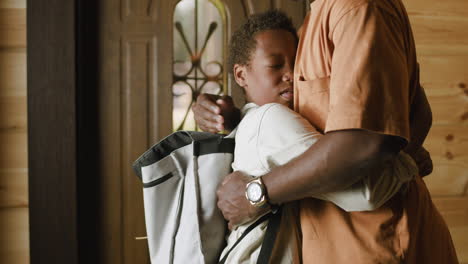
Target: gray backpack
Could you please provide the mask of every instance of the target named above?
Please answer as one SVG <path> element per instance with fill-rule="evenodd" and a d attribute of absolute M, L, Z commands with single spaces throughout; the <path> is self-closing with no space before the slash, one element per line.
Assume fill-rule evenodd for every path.
<path fill-rule="evenodd" d="M 234 133 L 226 137 L 220 135 L 204 132 L 179 131 L 170 135 L 149 149 L 133 163 L 133 168 L 143 184 L 144 203 L 146 227 L 151 263 L 183 263 L 217 263 L 222 250 L 225 246 L 225 237 L 227 230 L 226 223 L 216 204 L 216 191 L 224 176 L 230 174 L 234 150 Z"/>
<path fill-rule="evenodd" d="M 269 264 L 281 219 L 281 213 L 270 213 L 263 216 L 249 226 L 221 260 L 218 260 L 226 244 L 225 239 L 227 232 L 226 222 L 217 206 L 216 190 L 224 177 L 231 172 L 235 144 L 234 139 L 235 131 L 225 137 L 221 135 L 204 132 L 179 131 L 170 135 L 149 149 L 133 163 L 133 168 L 137 175 L 142 181 L 143 187 L 146 229 L 151 262 L 155 264 L 182 264 L 203 263 L 208 264 L 215 263 L 224 264 L 228 255 L 246 236 L 254 228 L 264 221 L 269 220 L 267 230 L 257 262 L 259 264 Z"/>

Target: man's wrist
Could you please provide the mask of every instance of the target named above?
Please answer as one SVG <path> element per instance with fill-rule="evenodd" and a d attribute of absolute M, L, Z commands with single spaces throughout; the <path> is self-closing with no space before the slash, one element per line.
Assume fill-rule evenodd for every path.
<path fill-rule="evenodd" d="M 247 183 L 245 193 L 246 197 L 250 204 L 258 208 L 270 210 L 274 213 L 276 213 L 279 207 L 279 206 L 271 203 L 269 198 L 267 189 L 261 177 L 256 177 Z"/>

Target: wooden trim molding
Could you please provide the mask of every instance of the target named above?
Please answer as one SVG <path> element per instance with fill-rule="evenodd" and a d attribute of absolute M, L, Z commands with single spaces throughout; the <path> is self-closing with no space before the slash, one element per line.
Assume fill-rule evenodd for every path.
<path fill-rule="evenodd" d="M 76 82 L 75 15 L 76 7 L 75 0 L 27 0 L 27 37 L 28 129 L 29 189 L 30 255 L 32 264 L 45 263 L 78 263 L 77 186 L 77 139 Z"/>

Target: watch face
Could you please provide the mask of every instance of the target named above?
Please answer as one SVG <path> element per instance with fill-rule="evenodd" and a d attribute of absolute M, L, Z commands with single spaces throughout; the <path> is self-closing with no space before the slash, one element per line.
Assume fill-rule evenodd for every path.
<path fill-rule="evenodd" d="M 263 193 L 261 186 L 258 183 L 254 182 L 250 184 L 247 189 L 247 195 L 250 201 L 255 202 L 257 202 L 261 200 Z"/>

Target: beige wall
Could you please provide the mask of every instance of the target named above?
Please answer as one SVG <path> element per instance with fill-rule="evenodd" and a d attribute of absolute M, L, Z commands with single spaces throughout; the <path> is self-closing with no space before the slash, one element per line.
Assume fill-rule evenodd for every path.
<path fill-rule="evenodd" d="M 468 0 L 404 0 L 412 25 L 417 48 L 418 57 L 421 67 L 421 81 L 425 89 L 432 107 L 434 121 L 426 145 L 432 155 L 435 164 L 434 173 L 428 176 L 425 180 L 431 192 L 434 202 L 441 212 L 449 226 L 457 251 L 460 263 L 468 263 L 468 197 L 467 193 L 468 185 L 468 17 Z"/>
<path fill-rule="evenodd" d="M 29 263 L 29 229 L 28 225 L 27 160 L 27 139 L 26 86 L 26 0 L 0 0 L 0 263 L 13 263 L 18 264 Z"/>

